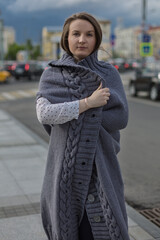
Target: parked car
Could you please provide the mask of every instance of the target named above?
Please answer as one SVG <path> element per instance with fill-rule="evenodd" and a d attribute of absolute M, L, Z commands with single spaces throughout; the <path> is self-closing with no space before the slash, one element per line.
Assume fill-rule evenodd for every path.
<path fill-rule="evenodd" d="M 122 58 L 115 58 L 113 64 L 116 69 L 120 72 L 126 71 L 125 70 L 125 60 Z"/>
<path fill-rule="evenodd" d="M 11 78 L 11 74 L 7 71 L 3 69 L 0 69 L 0 82 L 3 83 L 8 83 L 9 79 Z"/>
<path fill-rule="evenodd" d="M 34 79 L 42 74 L 43 70 L 41 66 L 35 62 L 27 62 L 25 63 L 17 63 L 16 67 L 14 71 L 14 76 L 18 81 L 21 78 L 28 78 L 26 79 L 30 80 Z"/>
<path fill-rule="evenodd" d="M 15 62 L 9 61 L 11 62 L 6 62 L 4 65 L 4 69 L 9 72 L 10 72 L 11 75 L 14 76 L 14 74 L 16 66 L 16 62 Z"/>
<path fill-rule="evenodd" d="M 135 70 L 135 69 L 143 67 L 142 64 L 141 58 L 140 60 L 136 59 L 129 59 L 131 58 L 125 60 L 124 68 L 127 70 Z"/>
<path fill-rule="evenodd" d="M 137 96 L 139 91 L 140 92 L 143 91 L 143 92 L 147 92 L 150 98 L 150 99 L 154 101 L 159 99 L 160 97 L 160 71 L 155 70 L 147 68 L 143 68 L 141 69 L 137 69 L 135 72 L 135 77 L 129 81 L 129 91 L 131 96 Z"/>

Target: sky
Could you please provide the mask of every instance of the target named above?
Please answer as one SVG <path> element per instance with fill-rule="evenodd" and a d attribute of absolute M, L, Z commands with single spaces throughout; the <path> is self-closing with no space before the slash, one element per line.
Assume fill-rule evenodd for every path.
<path fill-rule="evenodd" d="M 4 26 L 11 26 L 15 28 L 16 34 L 16 40 L 19 44 L 23 43 L 28 39 L 32 39 L 33 43 L 41 43 L 41 31 L 44 26 L 63 26 L 65 19 L 74 13 L 84 11 L 94 15 L 98 18 L 107 20 L 111 20 L 112 32 L 120 19 L 124 26 L 127 27 L 141 25 L 142 21 L 142 0 L 75 0 L 0 0 L 0 17 L 4 22 Z M 160 26 L 160 19 L 159 15 L 160 9 L 160 0 L 146 0 L 147 5 L 146 18 L 146 24 L 149 25 Z"/>

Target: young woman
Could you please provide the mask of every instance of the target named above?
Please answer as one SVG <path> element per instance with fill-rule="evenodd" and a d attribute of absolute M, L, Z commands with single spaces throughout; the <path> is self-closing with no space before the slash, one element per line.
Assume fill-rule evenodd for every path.
<path fill-rule="evenodd" d="M 37 116 L 39 120 L 44 126 L 50 137 L 49 150 L 41 198 L 41 209 L 43 225 L 49 240 L 129 240 L 127 225 L 127 217 L 126 213 L 122 180 L 117 155 L 120 149 L 119 144 L 120 137 L 119 130 L 126 127 L 128 119 L 128 107 L 124 91 L 119 74 L 113 66 L 104 62 L 98 61 L 97 56 L 97 51 L 101 43 L 102 37 L 102 32 L 99 24 L 93 16 L 87 13 L 82 12 L 73 15 L 65 21 L 61 41 L 61 45 L 65 52 L 59 60 L 50 62 L 48 69 L 44 71 L 40 80 L 39 89 L 37 96 Z"/>

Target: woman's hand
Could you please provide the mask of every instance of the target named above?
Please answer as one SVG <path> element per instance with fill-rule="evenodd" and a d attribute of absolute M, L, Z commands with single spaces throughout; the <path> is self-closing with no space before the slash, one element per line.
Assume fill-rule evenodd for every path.
<path fill-rule="evenodd" d="M 102 88 L 102 81 L 100 85 L 94 92 L 93 92 L 91 96 L 85 99 L 85 101 L 89 108 L 91 108 L 100 107 L 105 105 L 109 99 L 110 95 L 109 88 Z"/>
<path fill-rule="evenodd" d="M 92 93 L 92 95 L 87 98 L 83 99 L 82 98 L 79 102 L 79 114 L 80 114 L 85 111 L 91 108 L 93 108 L 100 107 L 105 105 L 109 99 L 110 95 L 109 88 L 102 88 L 102 82 L 99 87 Z"/>

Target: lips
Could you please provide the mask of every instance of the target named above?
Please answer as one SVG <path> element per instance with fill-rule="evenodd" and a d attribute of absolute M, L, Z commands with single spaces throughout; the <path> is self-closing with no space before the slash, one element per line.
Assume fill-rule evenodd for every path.
<path fill-rule="evenodd" d="M 87 47 L 78 47 L 78 49 L 83 50 L 87 49 Z"/>

